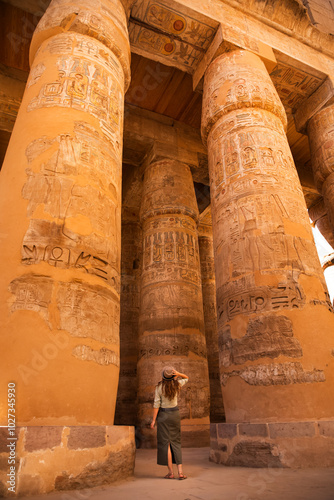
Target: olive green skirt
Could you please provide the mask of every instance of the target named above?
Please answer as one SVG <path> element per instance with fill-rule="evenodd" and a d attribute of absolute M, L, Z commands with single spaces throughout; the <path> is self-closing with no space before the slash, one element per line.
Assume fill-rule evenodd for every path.
<path fill-rule="evenodd" d="M 178 464 L 182 464 L 181 439 L 180 420 L 180 414 L 179 410 L 174 411 L 159 411 L 157 419 L 157 465 L 168 465 L 168 447 L 170 444 L 172 455 L 172 462 Z"/>

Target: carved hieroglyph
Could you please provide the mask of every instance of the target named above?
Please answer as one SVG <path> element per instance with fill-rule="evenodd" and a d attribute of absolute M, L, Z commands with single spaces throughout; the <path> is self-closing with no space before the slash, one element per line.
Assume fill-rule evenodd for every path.
<path fill-rule="evenodd" d="M 307 128 L 309 139 L 312 161 L 312 167 L 317 189 L 322 194 L 332 232 L 334 237 L 334 106 L 332 103 L 314 115 L 310 120 Z"/>
<path fill-rule="evenodd" d="M 78 1 L 54 0 L 36 29 L 31 46 L 32 68 L 3 169 L 1 188 L 4 247 L 2 304 L 7 306 L 0 315 L 6 326 L 6 342 L 20 346 L 10 359 L 9 377 L 19 381 L 16 367 L 31 375 L 21 392 L 19 413 L 22 422 L 29 422 L 33 416 L 40 421 L 51 416 L 63 423 L 111 424 L 113 420 L 119 372 L 119 325 L 121 206 L 121 177 L 124 92 L 128 86 L 130 53 L 124 8 L 120 0 L 88 0 Z M 43 357 L 43 348 L 60 334 L 68 337 L 67 345 L 62 347 L 54 358 L 46 361 L 42 373 L 37 370 L 33 352 Z"/>
<path fill-rule="evenodd" d="M 210 383 L 210 423 L 219 422 L 223 422 L 225 418 L 222 394 L 220 382 L 219 362 L 218 341 L 217 321 L 216 296 L 213 244 L 212 227 L 211 225 L 200 224 L 198 230 L 198 236 L 201 270 L 204 320 Z"/>
<path fill-rule="evenodd" d="M 216 275 L 221 380 L 227 421 L 282 418 L 291 419 L 298 411 L 291 411 L 286 402 L 293 398 L 296 406 L 300 405 L 300 417 L 314 414 L 314 406 L 323 416 L 332 414 L 333 406 L 326 395 L 333 380 L 333 362 L 330 358 L 331 334 L 334 319 L 312 235 L 305 203 L 285 134 L 286 119 L 284 110 L 262 61 L 259 57 L 246 51 L 237 50 L 217 57 L 208 68 L 205 77 L 202 123 L 202 135 L 208 146 Z M 298 377 L 292 376 L 292 367 L 297 366 L 294 360 L 298 360 Z M 321 319 L 321 326 L 314 321 L 316 313 Z M 313 372 L 322 375 L 313 377 Z"/>
<path fill-rule="evenodd" d="M 189 382 L 185 388 L 180 399 L 181 417 L 191 425 L 195 417 L 197 424 L 207 424 L 209 413 L 209 384 L 205 337 L 204 332 L 201 281 L 197 231 L 196 227 L 198 211 L 191 173 L 188 165 L 172 160 L 163 160 L 150 163 L 145 172 L 141 214 L 143 233 L 143 266 L 142 273 L 138 375 L 139 421 L 142 427 L 151 421 L 154 387 L 161 379 L 161 373 L 163 366 L 172 364 L 179 372 L 189 374 Z"/>

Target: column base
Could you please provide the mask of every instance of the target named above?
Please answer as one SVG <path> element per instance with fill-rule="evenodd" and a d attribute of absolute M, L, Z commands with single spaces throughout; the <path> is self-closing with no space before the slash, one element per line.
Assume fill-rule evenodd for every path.
<path fill-rule="evenodd" d="M 35 495 L 55 491 L 62 491 L 89 488 L 109 484 L 133 475 L 135 455 L 135 444 L 134 427 L 124 426 L 38 426 L 34 427 L 16 427 L 14 436 L 10 434 L 11 430 L 6 427 L 0 427 L 0 497 Z"/>
<path fill-rule="evenodd" d="M 226 423 L 210 424 L 210 461 L 227 466 L 266 468 L 270 467 L 287 468 L 334 467 L 334 419 L 332 420 L 289 422 L 251 423 L 242 423 L 236 424 Z"/>

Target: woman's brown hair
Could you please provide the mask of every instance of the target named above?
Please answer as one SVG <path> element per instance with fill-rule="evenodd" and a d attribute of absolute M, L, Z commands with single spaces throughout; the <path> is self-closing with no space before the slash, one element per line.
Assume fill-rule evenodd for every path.
<path fill-rule="evenodd" d="M 180 390 L 180 385 L 178 381 L 178 380 L 173 379 L 169 380 L 168 381 L 163 379 L 163 380 L 159 382 L 159 386 L 161 383 L 162 387 L 162 393 L 167 399 L 172 400 L 173 400 L 175 396 L 179 394 Z"/>

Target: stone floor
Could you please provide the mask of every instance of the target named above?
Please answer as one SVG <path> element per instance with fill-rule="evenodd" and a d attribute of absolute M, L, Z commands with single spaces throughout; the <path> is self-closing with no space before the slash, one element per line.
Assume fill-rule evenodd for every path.
<path fill-rule="evenodd" d="M 147 500 L 316 500 L 334 500 L 334 469 L 325 468 L 307 469 L 264 469 L 230 468 L 221 466 L 208 461 L 209 448 L 183 449 L 184 472 L 188 475 L 188 479 L 184 481 L 162 479 L 166 468 L 156 465 L 156 450 L 137 450 L 135 474 L 133 478 L 115 485 L 88 490 L 74 491 L 27 497 L 31 500 Z"/>

